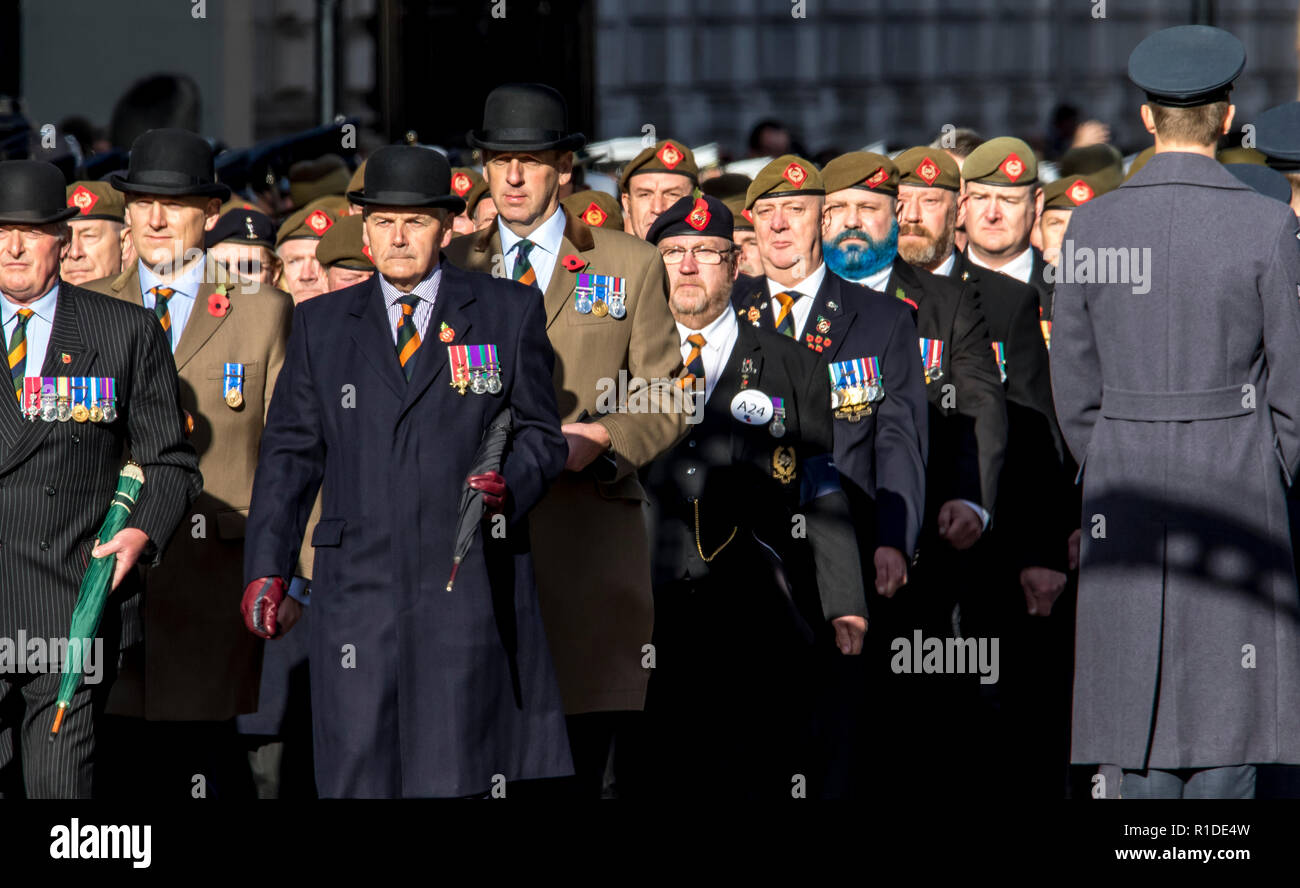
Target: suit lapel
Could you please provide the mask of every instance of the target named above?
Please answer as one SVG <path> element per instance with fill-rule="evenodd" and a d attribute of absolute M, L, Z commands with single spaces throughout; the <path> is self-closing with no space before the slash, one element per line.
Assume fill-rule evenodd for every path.
<path fill-rule="evenodd" d="M 741 372 L 742 365 L 747 358 L 753 365 L 748 388 L 761 390 L 761 378 L 763 358 L 759 341 L 751 325 L 748 330 L 745 324 L 741 324 L 736 341 L 715 393 L 722 391 L 731 393 L 724 408 L 728 420 L 732 419 L 730 415 L 730 399 L 740 390 Z M 730 421 L 731 452 L 733 463 L 739 463 L 743 457 L 747 438 L 746 433 L 747 427 L 737 421 Z M 724 391 L 721 385 L 725 382 L 729 386 Z"/>
<path fill-rule="evenodd" d="M 561 206 L 560 211 L 565 216 L 565 230 L 544 298 L 548 329 L 552 326 L 572 297 L 576 285 L 577 273 L 590 265 L 588 257 L 581 255 L 594 249 L 595 243 L 589 227 L 569 216 Z M 564 257 L 576 254 L 585 264 L 573 272 L 564 265 Z"/>
<path fill-rule="evenodd" d="M 856 313 L 844 305 L 843 287 L 839 283 L 839 279 L 828 268 L 805 324 L 814 337 L 821 335 L 831 343 L 824 347 L 823 355 L 829 360 L 836 357 L 856 317 Z M 816 325 L 819 316 L 824 317 L 828 324 L 824 333 L 818 333 Z M 805 337 L 802 344 L 808 345 Z"/>
<path fill-rule="evenodd" d="M 371 277 L 369 285 L 358 290 L 349 313 L 354 320 L 351 332 L 352 338 L 362 356 L 397 397 L 404 399 L 408 386 L 397 358 L 396 350 L 379 281 L 380 277 L 378 273 Z"/>
<path fill-rule="evenodd" d="M 217 289 L 216 284 L 204 283 L 199 287 L 194 304 L 179 342 L 174 347 L 174 360 L 178 371 L 182 370 L 197 354 L 203 346 L 229 317 L 237 311 L 236 299 L 227 299 L 228 306 L 224 315 L 219 318 L 209 310 L 208 303 L 209 298 Z M 218 280 L 209 263 L 204 276 L 205 281 Z M 235 288 L 227 287 L 228 294 Z M 205 257 L 205 262 L 211 261 Z"/>
<path fill-rule="evenodd" d="M 416 355 L 412 378 L 406 386 L 400 415 L 405 414 L 441 374 L 447 363 L 446 346 L 464 344 L 472 325 L 465 308 L 475 301 L 472 290 L 461 272 L 449 263 L 444 263 L 434 311 L 431 315 L 426 334 Z M 454 339 L 445 344 L 438 334 L 441 323 L 446 323 L 454 334 Z M 390 339 L 389 352 L 393 355 L 392 362 L 397 365 L 396 354 Z"/>

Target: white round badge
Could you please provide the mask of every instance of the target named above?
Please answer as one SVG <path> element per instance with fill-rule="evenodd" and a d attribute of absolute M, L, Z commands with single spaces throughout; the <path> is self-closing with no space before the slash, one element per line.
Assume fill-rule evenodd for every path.
<path fill-rule="evenodd" d="M 739 391 L 733 398 L 730 405 L 732 416 L 737 420 L 749 425 L 759 426 L 767 424 L 772 418 L 773 406 L 770 397 L 760 391 L 752 389 L 747 389 Z"/>

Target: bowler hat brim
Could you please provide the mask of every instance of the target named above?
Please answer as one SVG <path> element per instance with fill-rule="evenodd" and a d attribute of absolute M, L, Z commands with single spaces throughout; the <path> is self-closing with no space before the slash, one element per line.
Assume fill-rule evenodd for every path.
<path fill-rule="evenodd" d="M 436 195 L 427 195 L 414 192 L 377 191 L 374 196 L 368 196 L 361 190 L 347 192 L 347 198 L 351 203 L 363 206 L 393 206 L 430 209 L 435 208 L 445 208 L 457 215 L 465 209 L 465 200 L 456 194 Z"/>
<path fill-rule="evenodd" d="M 526 151 L 565 150 L 576 151 L 586 144 L 585 136 L 580 133 L 562 134 L 551 131 L 529 131 L 471 130 L 466 137 L 468 144 L 477 149 L 501 152 Z"/>
<path fill-rule="evenodd" d="M 109 183 L 120 192 L 167 196 L 188 196 L 215 197 L 224 202 L 230 198 L 232 192 L 228 186 L 219 183 L 174 185 L 134 181 L 117 174 L 109 176 Z"/>
<path fill-rule="evenodd" d="M 0 212 L 0 224 L 38 225 L 51 224 L 67 220 L 79 215 L 79 209 L 73 206 L 64 208 L 51 214 L 38 211 L 15 210 Z"/>

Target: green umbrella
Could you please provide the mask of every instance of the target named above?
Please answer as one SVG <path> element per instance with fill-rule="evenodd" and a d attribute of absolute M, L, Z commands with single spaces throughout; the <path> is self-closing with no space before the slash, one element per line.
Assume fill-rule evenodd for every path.
<path fill-rule="evenodd" d="M 57 735 L 64 715 L 76 691 L 82 676 L 84 661 L 83 651 L 93 643 L 110 589 L 111 579 L 115 565 L 115 554 L 92 559 L 81 583 L 78 600 L 72 615 L 68 636 L 67 654 L 57 700 L 57 710 L 51 731 L 51 740 Z M 136 502 L 145 479 L 142 469 L 134 463 L 129 463 L 120 472 L 117 489 L 97 537 L 98 541 L 109 541 L 124 527 Z"/>

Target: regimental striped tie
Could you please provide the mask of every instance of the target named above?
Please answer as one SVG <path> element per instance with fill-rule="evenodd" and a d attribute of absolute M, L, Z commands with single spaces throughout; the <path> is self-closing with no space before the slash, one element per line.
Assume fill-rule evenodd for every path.
<path fill-rule="evenodd" d="M 396 332 L 397 336 L 396 348 L 399 361 L 408 382 L 412 379 L 414 366 L 413 358 L 422 343 L 414 317 L 415 308 L 420 302 L 420 295 L 412 293 L 400 299 L 402 315 L 399 319 Z"/>
<path fill-rule="evenodd" d="M 701 350 L 707 344 L 705 339 L 700 333 L 693 333 L 687 336 L 686 341 L 693 347 L 685 362 L 687 373 L 679 379 L 678 383 L 681 388 L 685 389 L 691 386 L 697 379 L 703 382 L 705 375 L 705 368 Z"/>
<path fill-rule="evenodd" d="M 526 239 L 521 239 L 516 246 L 517 253 L 513 271 L 513 279 L 518 282 L 535 287 L 537 279 L 536 273 L 528 259 L 528 255 L 534 244 Z"/>
<path fill-rule="evenodd" d="M 176 291 L 172 288 L 157 286 L 148 291 L 155 296 L 154 312 L 167 336 L 168 343 L 172 345 L 171 320 L 168 303 Z"/>
<path fill-rule="evenodd" d="M 8 363 L 16 395 L 21 400 L 23 392 L 23 382 L 25 374 L 27 351 L 25 332 L 26 327 L 34 312 L 30 309 L 18 309 L 16 313 L 17 317 L 14 330 L 8 346 Z"/>
<path fill-rule="evenodd" d="M 773 297 L 776 302 L 780 304 L 781 308 L 776 320 L 775 325 L 777 332 L 792 338 L 796 338 L 796 333 L 792 308 L 797 296 L 786 292 L 779 292 Z"/>

